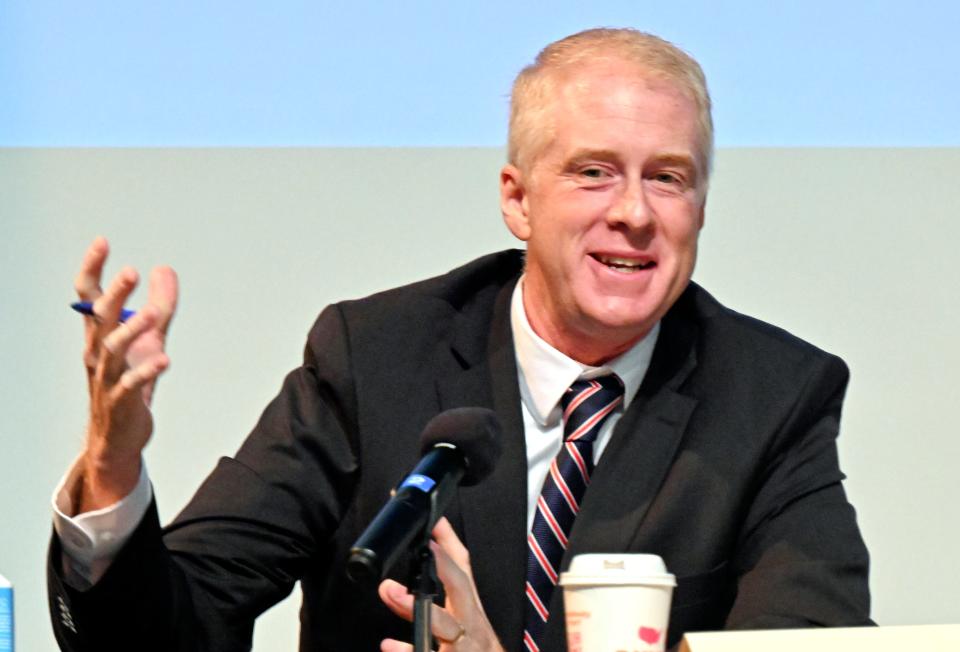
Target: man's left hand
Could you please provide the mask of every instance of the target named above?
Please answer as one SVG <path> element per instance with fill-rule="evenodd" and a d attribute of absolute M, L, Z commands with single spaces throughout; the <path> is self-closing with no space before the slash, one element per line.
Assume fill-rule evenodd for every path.
<path fill-rule="evenodd" d="M 446 599 L 443 607 L 433 605 L 431 615 L 431 627 L 433 636 L 440 642 L 439 652 L 504 652 L 481 605 L 472 574 L 468 552 L 454 532 L 451 525 L 445 518 L 440 518 L 433 531 L 434 540 L 430 544 L 436 558 L 438 576 L 444 587 Z M 405 586 L 393 580 L 385 580 L 379 587 L 379 594 L 383 602 L 397 615 L 412 622 L 413 616 L 414 598 Z M 414 649 L 411 645 L 387 638 L 381 644 L 381 652 L 409 652 Z"/>

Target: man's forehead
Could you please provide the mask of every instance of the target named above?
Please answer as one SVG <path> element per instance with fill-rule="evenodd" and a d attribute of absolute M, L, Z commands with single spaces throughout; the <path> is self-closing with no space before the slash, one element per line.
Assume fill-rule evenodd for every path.
<path fill-rule="evenodd" d="M 555 99 L 587 99 L 596 98 L 593 92 L 596 87 L 603 85 L 608 92 L 627 94 L 638 89 L 659 93 L 681 95 L 693 99 L 683 86 L 675 80 L 669 78 L 665 73 L 618 58 L 611 58 L 575 64 L 557 74 L 555 86 Z"/>
<path fill-rule="evenodd" d="M 689 89 L 665 73 L 619 57 L 605 57 L 570 65 L 557 71 L 552 86 L 552 93 L 545 107 L 550 114 L 550 136 L 538 159 L 557 146 L 579 148 L 579 144 L 569 143 L 571 120 L 589 120 L 592 115 L 599 117 L 605 113 L 607 120 L 616 119 L 621 107 L 624 121 L 646 120 L 636 101 L 638 95 L 657 96 L 661 103 L 665 98 L 679 109 L 685 104 L 692 109 L 693 122 L 687 125 L 692 131 L 689 135 L 689 146 L 679 143 L 663 154 L 687 162 L 692 161 L 698 177 L 704 178 L 708 175 L 703 159 L 702 128 L 696 120 L 697 104 Z M 674 122 L 670 125 L 676 128 L 678 137 L 683 128 L 680 123 Z M 594 111 L 602 105 L 605 111 Z M 582 130 L 576 130 L 582 138 Z"/>
<path fill-rule="evenodd" d="M 549 109 L 553 114 L 554 137 L 559 136 L 558 129 L 566 130 L 591 120 L 601 120 L 606 122 L 645 123 L 659 127 L 664 127 L 665 112 L 669 113 L 669 129 L 679 137 L 686 135 L 697 136 L 696 103 L 672 81 L 632 68 L 621 71 L 615 68 L 595 66 L 581 70 L 579 75 L 569 77 L 557 88 Z M 582 129 L 575 130 L 583 136 Z"/>

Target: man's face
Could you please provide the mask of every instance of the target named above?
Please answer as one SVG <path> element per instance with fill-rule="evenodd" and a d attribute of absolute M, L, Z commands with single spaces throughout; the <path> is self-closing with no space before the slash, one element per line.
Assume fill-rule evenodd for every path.
<path fill-rule="evenodd" d="M 690 280 L 694 268 L 698 235 L 703 223 L 707 175 L 700 162 L 696 104 L 665 81 L 643 75 L 637 68 L 624 62 L 608 61 L 586 65 L 559 85 L 552 111 L 554 138 L 526 172 L 507 165 L 501 175 L 501 197 L 505 221 L 514 235 L 527 242 L 527 264 L 524 288 L 525 309 L 533 329 L 550 344 L 583 363 L 597 363 L 618 355 L 644 336 L 678 298 Z"/>

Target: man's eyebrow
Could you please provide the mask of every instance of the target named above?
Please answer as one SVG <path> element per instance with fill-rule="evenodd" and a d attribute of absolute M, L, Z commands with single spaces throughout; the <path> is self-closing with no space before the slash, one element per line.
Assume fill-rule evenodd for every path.
<path fill-rule="evenodd" d="M 657 165 L 661 165 L 681 167 L 690 168 L 695 171 L 697 167 L 693 157 L 685 154 L 664 154 L 653 157 L 652 162 Z"/>
<path fill-rule="evenodd" d="M 608 162 L 620 160 L 621 156 L 613 150 L 605 149 L 596 149 L 582 148 L 573 152 L 567 159 L 567 165 L 577 164 L 589 160 L 598 160 Z"/>
<path fill-rule="evenodd" d="M 612 161 L 620 160 L 622 158 L 620 154 L 614 150 L 606 149 L 595 149 L 584 148 L 574 151 L 567 159 L 567 163 L 577 163 L 589 160 Z M 686 154 L 664 153 L 653 157 L 649 163 L 653 165 L 662 165 L 689 168 L 694 171 L 698 170 L 695 159 L 691 156 Z"/>

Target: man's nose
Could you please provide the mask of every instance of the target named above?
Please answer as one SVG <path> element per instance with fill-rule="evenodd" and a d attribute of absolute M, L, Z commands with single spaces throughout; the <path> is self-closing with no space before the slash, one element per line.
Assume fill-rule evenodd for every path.
<path fill-rule="evenodd" d="M 621 224 L 633 230 L 639 230 L 649 228 L 652 224 L 652 212 L 642 182 L 635 182 L 625 186 L 610 209 L 607 216 L 607 222 L 612 226 Z"/>

